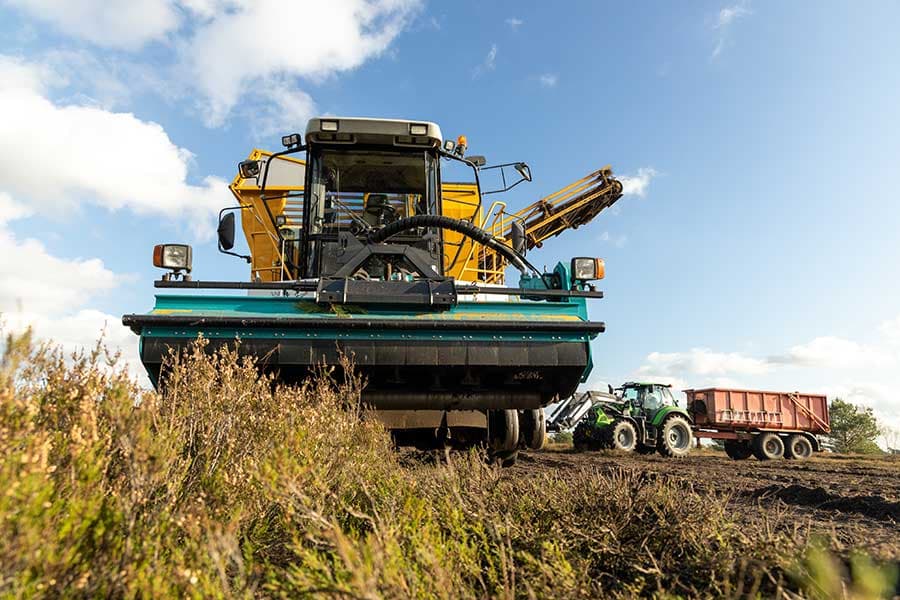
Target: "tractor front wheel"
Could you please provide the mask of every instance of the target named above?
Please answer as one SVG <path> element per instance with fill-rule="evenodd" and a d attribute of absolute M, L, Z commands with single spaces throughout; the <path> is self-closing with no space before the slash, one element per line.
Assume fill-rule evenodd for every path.
<path fill-rule="evenodd" d="M 672 415 L 662 425 L 658 437 L 658 444 L 657 448 L 660 454 L 668 458 L 686 456 L 690 450 L 693 438 L 692 430 L 689 422 L 683 416 L 677 415 Z"/>
<path fill-rule="evenodd" d="M 614 450 L 619 450 L 627 452 L 633 451 L 637 445 L 637 431 L 632 423 L 623 419 L 618 419 L 607 427 L 604 432 L 605 436 L 604 445 L 605 446 Z"/>

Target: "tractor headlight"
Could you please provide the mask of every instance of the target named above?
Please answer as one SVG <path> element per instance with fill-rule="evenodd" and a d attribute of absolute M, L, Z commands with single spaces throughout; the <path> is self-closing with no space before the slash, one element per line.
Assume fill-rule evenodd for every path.
<path fill-rule="evenodd" d="M 282 137 L 282 143 L 285 148 L 290 148 L 301 145 L 301 138 L 300 134 L 295 133 L 288 135 Z"/>
<path fill-rule="evenodd" d="M 572 277 L 573 281 L 583 282 L 593 280 L 602 279 L 605 275 L 605 265 L 603 260 L 598 258 L 578 257 L 572 259 L 571 267 Z"/>
<path fill-rule="evenodd" d="M 163 244 L 154 246 L 153 257 L 153 264 L 157 267 L 171 270 L 175 272 L 182 271 L 191 272 L 192 260 L 192 249 L 190 245 L 182 244 Z"/>

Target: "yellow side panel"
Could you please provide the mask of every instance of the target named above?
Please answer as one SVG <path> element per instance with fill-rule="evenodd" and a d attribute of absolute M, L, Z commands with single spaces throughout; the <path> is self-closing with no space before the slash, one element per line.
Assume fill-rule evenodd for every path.
<path fill-rule="evenodd" d="M 475 183 L 444 183 L 442 187 L 442 215 L 458 219 L 470 220 L 480 225 L 482 218 L 482 213 Z M 455 232 L 445 230 L 443 234 L 444 246 L 444 263 L 445 275 L 460 280 L 476 280 L 476 274 L 465 265 L 473 266 L 472 256 L 475 251 L 473 241 L 469 238 Z"/>

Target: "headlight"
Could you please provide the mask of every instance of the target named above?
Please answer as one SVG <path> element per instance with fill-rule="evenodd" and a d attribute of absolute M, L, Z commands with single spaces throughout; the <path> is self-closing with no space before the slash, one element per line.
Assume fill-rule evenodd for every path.
<path fill-rule="evenodd" d="M 587 281 L 601 279 L 605 276 L 605 265 L 603 260 L 598 258 L 578 257 L 572 259 L 571 269 L 572 273 L 572 279 L 575 281 Z"/>
<path fill-rule="evenodd" d="M 410 135 L 415 136 L 423 136 L 427 135 L 427 125 L 421 124 L 409 124 L 409 131 Z"/>
<path fill-rule="evenodd" d="M 321 131 L 330 132 L 336 132 L 339 128 L 338 121 L 328 120 L 321 120 L 320 125 Z"/>
<path fill-rule="evenodd" d="M 190 245 L 180 244 L 162 244 L 154 246 L 153 257 L 153 262 L 154 266 L 175 271 L 185 271 L 190 272 L 192 263 L 192 249 Z"/>
<path fill-rule="evenodd" d="M 284 147 L 289 148 L 300 145 L 301 141 L 301 136 L 296 133 L 288 135 L 282 137 L 282 143 Z"/>

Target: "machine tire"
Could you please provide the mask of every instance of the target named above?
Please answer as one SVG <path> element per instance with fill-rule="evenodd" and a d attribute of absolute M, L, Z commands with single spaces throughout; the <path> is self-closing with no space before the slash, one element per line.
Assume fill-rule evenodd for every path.
<path fill-rule="evenodd" d="M 518 411 L 513 409 L 505 410 L 490 410 L 488 413 L 488 440 L 490 449 L 495 452 L 510 451 L 516 450 L 518 446 L 519 436 L 519 424 Z"/>
<path fill-rule="evenodd" d="M 634 450 L 638 444 L 636 427 L 629 421 L 624 419 L 618 419 L 605 428 L 603 441 L 605 447 L 626 452 L 630 452 Z"/>
<path fill-rule="evenodd" d="M 761 461 L 778 459 L 783 457 L 785 452 L 785 446 L 781 437 L 774 433 L 770 432 L 765 432 L 756 436 L 753 442 L 753 453 L 756 458 Z"/>
<path fill-rule="evenodd" d="M 518 449 L 511 451 L 507 451 L 497 452 L 495 456 L 495 460 L 499 463 L 502 468 L 509 468 L 516 464 L 519 453 Z"/>
<path fill-rule="evenodd" d="M 747 460 L 753 453 L 750 444 L 746 441 L 736 440 L 724 440 L 724 449 L 727 456 L 733 460 Z"/>
<path fill-rule="evenodd" d="M 801 434 L 792 434 L 786 440 L 784 452 L 784 457 L 790 459 L 803 460 L 811 457 L 814 451 L 812 442 L 805 436 Z"/>
<path fill-rule="evenodd" d="M 519 416 L 520 446 L 529 449 L 538 450 L 544 445 L 546 438 L 546 421 L 543 408 L 520 411 Z"/>
<path fill-rule="evenodd" d="M 690 424 L 687 419 L 680 415 L 675 414 L 666 419 L 660 428 L 658 438 L 657 449 L 661 455 L 669 458 L 684 457 L 689 453 L 693 439 L 693 433 Z"/>

